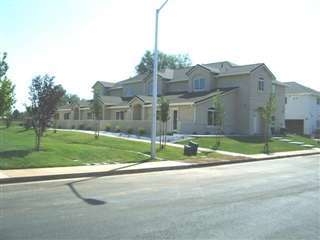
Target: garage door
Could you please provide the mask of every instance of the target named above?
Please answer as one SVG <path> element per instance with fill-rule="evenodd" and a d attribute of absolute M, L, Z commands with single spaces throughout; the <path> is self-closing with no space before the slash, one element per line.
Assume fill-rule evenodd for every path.
<path fill-rule="evenodd" d="M 304 131 L 304 120 L 285 120 L 285 122 L 286 128 L 289 133 L 293 133 L 302 135 Z"/>

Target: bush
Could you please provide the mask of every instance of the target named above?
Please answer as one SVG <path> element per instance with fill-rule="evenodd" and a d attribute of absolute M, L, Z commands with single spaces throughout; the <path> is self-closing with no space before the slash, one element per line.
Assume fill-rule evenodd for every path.
<path fill-rule="evenodd" d="M 146 131 L 144 128 L 139 128 L 138 131 L 139 136 L 141 136 L 145 135 Z"/>
<path fill-rule="evenodd" d="M 279 131 L 280 135 L 286 136 L 287 132 L 287 129 L 285 128 L 280 128 L 280 133 Z"/>
<path fill-rule="evenodd" d="M 79 126 L 79 130 L 85 130 L 86 126 L 85 128 L 85 124 L 80 124 Z"/>
<path fill-rule="evenodd" d="M 105 127 L 105 131 L 111 131 L 112 127 L 110 124 L 107 124 Z"/>
<path fill-rule="evenodd" d="M 92 129 L 93 128 L 89 126 L 85 128 L 87 129 L 85 130 L 87 130 L 91 131 Z"/>
<path fill-rule="evenodd" d="M 118 132 L 119 133 L 121 129 L 120 130 L 120 126 L 116 125 L 118 126 L 115 126 L 115 132 Z"/>
<path fill-rule="evenodd" d="M 75 125 L 73 125 L 72 124 L 71 129 L 75 129 Z"/>
<path fill-rule="evenodd" d="M 128 128 L 127 131 L 128 134 L 132 134 L 133 133 L 133 129 L 132 128 Z"/>

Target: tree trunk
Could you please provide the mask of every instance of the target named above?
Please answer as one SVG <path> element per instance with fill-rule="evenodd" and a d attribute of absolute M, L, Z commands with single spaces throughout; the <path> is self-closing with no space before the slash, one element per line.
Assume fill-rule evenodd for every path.
<path fill-rule="evenodd" d="M 164 148 L 166 147 L 167 137 L 166 133 L 167 135 L 167 120 L 165 123 L 165 129 L 164 133 L 165 135 Z"/>

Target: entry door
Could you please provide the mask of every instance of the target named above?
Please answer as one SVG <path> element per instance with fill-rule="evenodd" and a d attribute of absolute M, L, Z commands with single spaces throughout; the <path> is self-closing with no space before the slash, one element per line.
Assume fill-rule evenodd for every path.
<path fill-rule="evenodd" d="M 173 113 L 173 130 L 177 130 L 177 126 L 178 116 L 178 110 L 174 110 Z"/>

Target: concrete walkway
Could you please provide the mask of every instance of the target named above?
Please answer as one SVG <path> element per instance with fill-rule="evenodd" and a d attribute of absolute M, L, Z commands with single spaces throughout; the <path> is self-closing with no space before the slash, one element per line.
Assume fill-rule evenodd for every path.
<path fill-rule="evenodd" d="M 98 165 L 90 166 L 59 167 L 49 168 L 20 169 L 10 170 L 0 170 L 0 184 L 34 181 L 38 181 L 69 178 L 92 177 L 115 175 L 126 174 L 141 173 L 159 171 L 176 170 L 181 169 L 205 167 L 229 164 L 266 160 L 298 156 L 315 155 L 319 155 L 319 161 L 320 159 L 320 149 L 309 150 L 290 152 L 274 153 L 269 155 L 261 154 L 253 155 L 256 157 L 249 156 L 252 158 L 241 158 L 234 160 L 214 160 L 203 163 L 178 161 L 154 161 L 139 163 Z"/>

